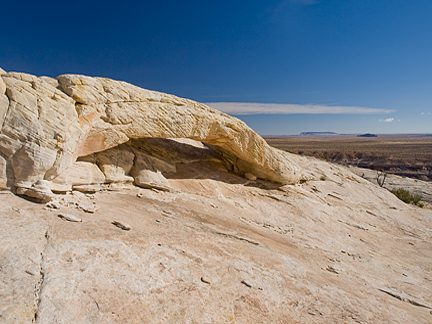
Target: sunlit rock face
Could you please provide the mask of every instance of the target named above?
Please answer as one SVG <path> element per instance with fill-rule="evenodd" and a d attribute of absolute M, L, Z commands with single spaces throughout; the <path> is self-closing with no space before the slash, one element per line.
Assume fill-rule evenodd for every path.
<path fill-rule="evenodd" d="M 291 155 L 271 148 L 242 122 L 196 102 L 138 88 L 123 82 L 79 76 L 62 76 L 57 79 L 0 71 L 0 189 L 0 199 L 0 323 L 253 323 L 430 323 L 432 303 L 431 290 L 432 210 L 404 203 L 387 190 L 353 173 L 349 169 L 313 158 Z M 390 183 L 406 186 L 404 179 L 389 179 Z"/>
<path fill-rule="evenodd" d="M 147 161 L 146 165 L 133 165 L 139 152 L 129 144 L 122 161 L 117 161 L 122 154 L 117 150 L 99 156 L 95 163 L 104 175 L 105 179 L 95 175 L 95 171 L 82 176 L 89 178 L 76 180 L 60 176 L 72 167 L 72 172 L 76 172 L 77 166 L 71 167 L 79 158 L 111 149 L 135 139 L 152 138 L 186 138 L 205 143 L 220 155 L 229 170 L 241 175 L 247 174 L 282 184 L 292 184 L 304 177 L 293 156 L 270 147 L 266 142 L 243 122 L 200 103 L 171 95 L 143 89 L 124 82 L 77 75 L 62 75 L 56 78 L 38 77 L 22 73 L 1 71 L 0 92 L 0 117 L 1 121 L 0 148 L 0 184 L 4 187 L 16 187 L 29 188 L 40 179 L 73 186 L 75 180 L 82 184 L 108 183 L 131 180 L 135 176 L 135 183 L 142 183 L 137 177 L 163 181 L 158 168 Z M 111 159 L 117 160 L 111 165 Z"/>

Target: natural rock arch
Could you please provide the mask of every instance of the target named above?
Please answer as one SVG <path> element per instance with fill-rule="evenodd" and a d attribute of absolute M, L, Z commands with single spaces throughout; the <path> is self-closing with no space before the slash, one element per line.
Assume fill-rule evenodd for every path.
<path fill-rule="evenodd" d="M 243 122 L 198 102 L 158 92 L 142 89 L 127 83 L 103 78 L 95 78 L 78 75 L 62 75 L 55 79 L 19 73 L 1 74 L 6 86 L 7 101 L 0 101 L 0 132 L 0 151 L 12 166 L 16 185 L 26 187 L 41 179 L 52 180 L 69 167 L 79 157 L 109 149 L 133 139 L 146 138 L 187 138 L 203 142 L 213 146 L 232 163 L 236 172 L 242 174 L 249 172 L 260 178 L 289 185 L 298 182 L 302 175 L 299 167 L 290 161 L 290 154 L 272 148 L 258 135 Z"/>

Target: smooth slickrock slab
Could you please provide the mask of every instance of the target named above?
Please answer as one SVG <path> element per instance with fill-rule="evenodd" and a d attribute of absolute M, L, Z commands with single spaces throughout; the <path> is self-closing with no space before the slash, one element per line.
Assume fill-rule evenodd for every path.
<path fill-rule="evenodd" d="M 35 317 L 38 307 L 40 291 L 43 280 L 43 264 L 42 255 L 48 243 L 47 235 L 49 228 L 48 224 L 35 217 L 32 213 L 27 212 L 27 208 L 31 207 L 31 203 L 10 194 L 6 195 L 2 194 L 0 206 L 0 238 L 1 242 L 0 251 L 0 323 L 10 324 L 13 323 L 34 323 Z M 16 205 L 20 205 L 21 209 L 17 209 Z"/>

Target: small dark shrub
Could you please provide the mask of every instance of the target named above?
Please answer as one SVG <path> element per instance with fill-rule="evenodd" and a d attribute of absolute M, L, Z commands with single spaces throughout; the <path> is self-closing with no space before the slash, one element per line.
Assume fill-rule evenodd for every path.
<path fill-rule="evenodd" d="M 406 203 L 410 204 L 410 203 L 418 206 L 423 207 L 423 204 L 420 202 L 423 197 L 421 195 L 417 194 L 411 195 L 411 193 L 409 191 L 402 188 L 400 188 L 396 190 L 392 190 L 391 192 L 398 197 L 398 198 Z"/>

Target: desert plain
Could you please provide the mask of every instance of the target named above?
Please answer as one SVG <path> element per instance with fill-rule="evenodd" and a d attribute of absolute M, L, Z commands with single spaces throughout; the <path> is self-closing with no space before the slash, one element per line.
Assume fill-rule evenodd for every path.
<path fill-rule="evenodd" d="M 266 141 L 271 145 L 275 147 L 292 153 L 312 156 L 332 162 L 383 171 L 392 174 L 426 180 L 432 181 L 432 134 L 380 134 L 375 137 L 359 137 L 356 135 L 324 135 L 273 137 L 265 137 Z"/>

